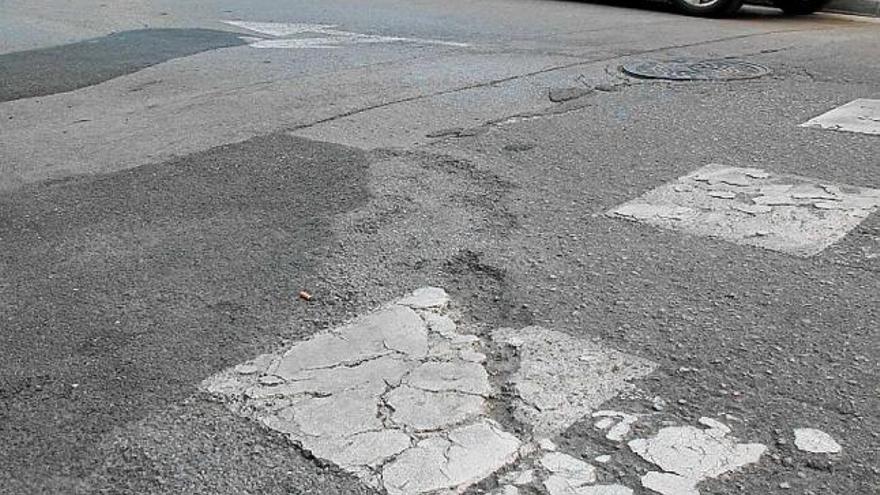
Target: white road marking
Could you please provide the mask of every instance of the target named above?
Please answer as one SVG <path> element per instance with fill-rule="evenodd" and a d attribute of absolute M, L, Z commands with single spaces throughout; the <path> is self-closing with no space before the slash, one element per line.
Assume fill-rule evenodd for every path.
<path fill-rule="evenodd" d="M 766 450 L 766 446 L 762 444 L 738 444 L 736 439 L 728 436 L 730 429 L 722 423 L 703 417 L 700 422 L 711 426 L 707 430 L 689 426 L 678 426 L 662 428 L 653 438 L 631 440 L 628 444 L 630 449 L 644 459 L 662 468 L 663 472 L 651 471 L 642 477 L 643 486 L 664 495 L 700 495 L 696 485 L 705 479 L 714 478 L 758 461 Z"/>
<path fill-rule="evenodd" d="M 608 429 L 606 435 L 606 439 L 617 442 L 623 441 L 630 432 L 632 426 L 639 418 L 638 416 L 617 411 L 612 411 L 604 410 L 593 413 L 593 418 L 602 418 L 593 425 L 598 429 Z M 619 420 L 615 423 L 615 418 Z"/>
<path fill-rule="evenodd" d="M 389 43 L 403 43 L 457 47 L 468 47 L 470 44 L 441 40 L 406 37 L 373 35 L 358 33 L 335 29 L 337 25 L 320 24 L 286 23 L 235 21 L 221 21 L 227 24 L 271 37 L 242 36 L 241 39 L 254 48 L 296 49 L 319 48 L 323 49 L 362 44 Z M 293 37 L 304 34 L 323 35 L 319 37 Z"/>
<path fill-rule="evenodd" d="M 222 399 L 232 411 L 283 433 L 303 449 L 346 470 L 372 486 L 390 494 L 418 494 L 444 491 L 459 492 L 519 460 L 519 471 L 531 471 L 538 463 L 553 474 L 542 480 L 555 495 L 570 487 L 582 487 L 595 482 L 595 467 L 564 454 L 541 449 L 557 449 L 549 439 L 588 414 L 600 404 L 633 386 L 627 381 L 648 374 L 656 365 L 585 340 L 537 327 L 494 331 L 491 340 L 463 332 L 449 315 L 447 294 L 441 289 L 427 287 L 335 330 L 317 334 L 282 352 L 264 355 L 208 378 L 202 388 Z M 483 362 L 488 358 L 482 351 L 508 345 L 515 346 L 520 357 L 519 369 L 509 378 L 516 395 L 512 404 L 501 405 L 500 378 L 491 378 Z M 515 436 L 491 415 L 499 407 L 512 410 L 531 430 Z M 619 486 L 597 487 L 589 493 L 622 493 Z"/>
<path fill-rule="evenodd" d="M 515 387 L 514 414 L 517 419 L 532 426 L 537 435 L 550 436 L 560 433 L 608 400 L 631 388 L 630 381 L 648 375 L 656 368 L 656 364 L 631 355 L 618 352 L 592 342 L 572 337 L 563 333 L 538 327 L 530 327 L 522 330 L 500 329 L 493 332 L 492 337 L 494 341 L 516 347 L 520 358 L 520 367 L 513 375 L 511 380 Z"/>
<path fill-rule="evenodd" d="M 794 430 L 795 438 L 795 446 L 800 450 L 813 453 L 837 453 L 841 452 L 842 448 L 830 435 L 820 430 L 809 428 L 800 428 Z"/>
<path fill-rule="evenodd" d="M 809 127 L 875 135 L 880 135 L 880 99 L 857 99 L 814 118 L 800 125 L 803 127 Z"/>
<path fill-rule="evenodd" d="M 801 256 L 814 255 L 841 239 L 880 206 L 880 190 L 826 183 L 813 179 L 790 175 L 772 174 L 760 169 L 708 165 L 690 174 L 650 191 L 608 212 L 610 216 L 620 217 L 656 226 L 703 236 L 715 237 L 739 244 L 755 246 Z"/>

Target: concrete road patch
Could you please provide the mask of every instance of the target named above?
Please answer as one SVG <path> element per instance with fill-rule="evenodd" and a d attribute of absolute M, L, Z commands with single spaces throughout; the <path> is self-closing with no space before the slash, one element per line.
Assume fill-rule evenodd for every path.
<path fill-rule="evenodd" d="M 673 182 L 659 187 L 610 211 L 610 215 L 696 235 L 715 237 L 739 244 L 755 246 L 800 256 L 815 255 L 841 239 L 880 206 L 880 190 L 824 182 L 799 176 L 775 174 L 756 168 L 742 168 L 711 164 Z"/>
<path fill-rule="evenodd" d="M 830 435 L 820 430 L 811 428 L 800 428 L 794 430 L 796 447 L 801 450 L 812 453 L 837 453 L 841 452 L 842 448 Z"/>
<path fill-rule="evenodd" d="M 496 330 L 491 341 L 462 331 L 448 313 L 449 298 L 441 288 L 425 288 L 337 329 L 316 335 L 280 353 L 263 355 L 213 376 L 203 383 L 203 388 L 226 403 L 231 410 L 285 434 L 301 448 L 356 475 L 366 484 L 393 494 L 413 494 L 465 489 L 539 448 L 554 451 L 556 446 L 546 437 L 557 434 L 630 386 L 629 381 L 652 372 L 654 364 L 561 333 L 537 327 Z M 514 428 L 492 414 L 495 407 L 505 408 L 498 393 L 503 377 L 490 376 L 485 366 L 486 352 L 509 347 L 520 355 L 519 369 L 509 379 L 516 394 L 513 405 L 516 417 L 528 428 L 524 433 L 513 435 Z M 550 493 L 559 494 L 596 482 L 595 467 L 562 453 L 550 452 L 534 462 L 550 474 L 543 481 Z"/>
<path fill-rule="evenodd" d="M 517 394 L 513 407 L 517 419 L 532 426 L 537 435 L 551 436 L 559 433 L 605 402 L 630 387 L 628 381 L 648 375 L 656 367 L 653 363 L 554 331 L 536 327 L 530 327 L 521 330 L 499 329 L 492 333 L 493 340 L 516 348 L 520 357 L 520 366 L 511 379 Z"/>
<path fill-rule="evenodd" d="M 488 417 L 488 399 L 496 392 L 484 367 L 471 359 L 478 349 L 479 338 L 459 332 L 454 322 L 442 312 L 449 299 L 441 289 L 422 289 L 409 296 L 344 327 L 315 336 L 278 355 L 264 355 L 246 364 L 244 375 L 241 365 L 207 380 L 205 389 L 224 398 L 236 412 L 253 418 L 275 430 L 286 433 L 304 449 L 357 475 L 367 484 L 390 493 L 425 493 L 443 489 L 459 489 L 477 482 L 516 459 L 521 441 Z"/>
<path fill-rule="evenodd" d="M 808 127 L 867 134 L 880 135 L 880 99 L 857 99 L 814 118 L 804 123 L 800 127 Z"/>
<path fill-rule="evenodd" d="M 645 439 L 635 439 L 628 443 L 629 448 L 644 459 L 660 467 L 663 471 L 651 471 L 642 477 L 643 486 L 664 495 L 699 495 L 699 491 L 696 487 L 699 482 L 738 469 L 743 466 L 757 462 L 767 447 L 761 444 L 741 444 L 728 435 L 731 429 L 717 421 L 706 418 L 700 423 L 710 426 L 707 430 L 691 426 L 676 426 L 663 428 L 655 436 Z"/>

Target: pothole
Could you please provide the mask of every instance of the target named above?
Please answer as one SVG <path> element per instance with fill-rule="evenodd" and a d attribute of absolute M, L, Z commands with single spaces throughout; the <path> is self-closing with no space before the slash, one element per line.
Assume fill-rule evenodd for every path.
<path fill-rule="evenodd" d="M 733 59 L 714 59 L 704 60 L 680 59 L 668 61 L 637 61 L 624 64 L 620 69 L 625 73 L 634 77 L 649 79 L 658 79 L 678 81 L 718 81 L 741 80 L 758 78 L 770 74 L 770 69 L 764 66 L 750 62 Z"/>

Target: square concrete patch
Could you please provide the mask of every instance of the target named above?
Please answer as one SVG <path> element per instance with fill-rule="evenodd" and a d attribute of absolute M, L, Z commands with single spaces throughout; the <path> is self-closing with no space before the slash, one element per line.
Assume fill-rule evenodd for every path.
<path fill-rule="evenodd" d="M 880 99 L 858 99 L 853 101 L 814 118 L 801 125 L 801 127 L 809 127 L 868 134 L 880 135 Z"/>
<path fill-rule="evenodd" d="M 842 238 L 880 206 L 880 190 L 825 182 L 799 176 L 775 174 L 756 168 L 741 168 L 710 164 L 671 183 L 658 187 L 608 212 L 612 216 L 697 235 L 720 238 L 737 244 L 754 246 L 799 256 L 815 255 Z"/>

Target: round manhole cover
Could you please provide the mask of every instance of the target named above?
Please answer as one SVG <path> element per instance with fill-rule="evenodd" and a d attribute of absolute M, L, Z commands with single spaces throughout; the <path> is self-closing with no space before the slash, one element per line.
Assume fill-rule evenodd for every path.
<path fill-rule="evenodd" d="M 729 59 L 722 59 L 718 60 L 677 60 L 664 62 L 652 61 L 633 62 L 623 65 L 622 70 L 629 75 L 642 78 L 661 79 L 684 81 L 688 80 L 715 81 L 737 80 L 757 78 L 769 74 L 771 70 L 766 67 L 753 63 Z"/>

